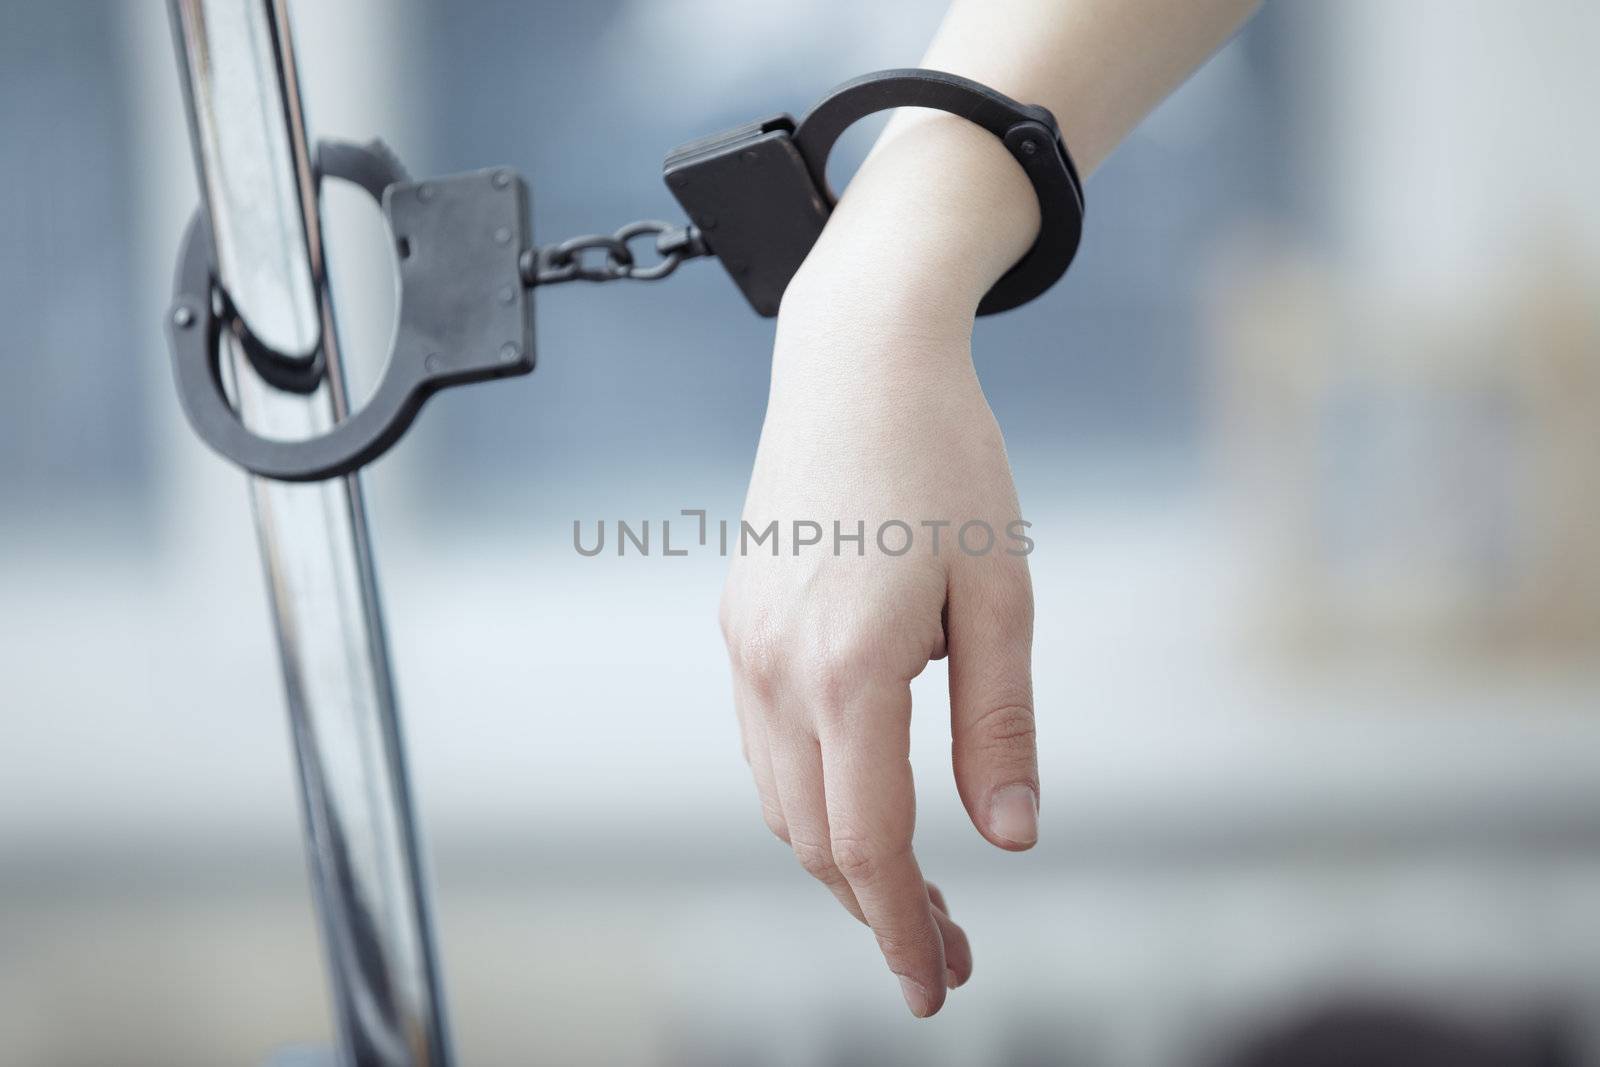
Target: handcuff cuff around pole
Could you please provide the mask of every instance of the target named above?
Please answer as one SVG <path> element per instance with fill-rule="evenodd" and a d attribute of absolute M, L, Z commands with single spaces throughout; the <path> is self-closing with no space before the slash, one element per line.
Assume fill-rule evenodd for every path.
<path fill-rule="evenodd" d="M 668 276 L 686 259 L 717 257 L 758 315 L 775 316 L 784 290 L 820 234 L 836 202 L 826 177 L 826 161 L 840 133 L 867 114 L 900 107 L 932 108 L 965 118 L 999 138 L 1028 175 L 1040 202 L 1041 227 L 1032 248 L 990 289 L 977 308 L 979 315 L 1008 310 L 1039 296 L 1068 269 L 1080 241 L 1084 207 L 1081 182 L 1052 115 L 1042 107 L 1023 105 L 969 79 L 937 71 L 900 68 L 861 76 L 830 91 L 798 124 L 784 113 L 684 145 L 667 156 L 665 183 L 692 220 L 683 227 L 656 221 L 635 222 L 609 235 L 586 236 L 547 246 L 532 245 L 526 183 L 506 167 L 413 182 L 381 141 L 363 145 L 324 141 L 317 147 L 319 176 L 352 182 L 380 202 L 398 258 L 400 297 L 392 352 L 383 377 L 369 403 L 321 435 L 296 441 L 265 438 L 244 427 L 228 398 L 220 360 L 221 335 L 228 330 L 254 370 L 277 388 L 309 394 L 326 375 L 319 347 L 307 355 L 282 355 L 257 338 L 216 280 L 214 249 L 204 209 L 197 210 L 184 239 L 167 327 L 179 399 L 194 430 L 213 450 L 255 474 L 284 481 L 315 481 L 351 473 L 381 455 L 402 436 L 427 398 L 442 388 L 529 373 L 535 367 L 531 289 L 571 281 L 654 280 Z M 653 236 L 655 261 L 643 263 L 633 248 Z"/>

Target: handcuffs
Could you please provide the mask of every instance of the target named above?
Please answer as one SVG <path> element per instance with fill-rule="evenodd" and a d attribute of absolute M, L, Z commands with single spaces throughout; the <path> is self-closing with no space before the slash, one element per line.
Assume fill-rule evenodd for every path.
<path fill-rule="evenodd" d="M 683 145 L 664 160 L 664 181 L 692 221 L 683 227 L 653 221 L 630 224 L 612 235 L 578 238 L 555 245 L 532 245 L 526 182 L 510 168 L 496 168 L 415 182 L 381 141 L 363 145 L 324 141 L 317 148 L 318 176 L 353 182 L 380 203 L 397 256 L 400 293 L 393 349 L 378 389 L 364 406 L 323 434 L 293 441 L 263 437 L 244 426 L 228 397 L 220 358 L 222 334 L 229 331 L 254 371 L 277 388 L 309 394 L 321 386 L 328 372 L 319 345 L 309 354 L 279 354 L 256 336 L 217 280 L 214 248 L 204 206 L 195 211 L 182 245 L 167 329 L 179 398 L 192 427 L 212 449 L 254 474 L 286 481 L 314 481 L 349 474 L 382 455 L 402 436 L 427 398 L 442 388 L 529 373 L 535 367 L 531 289 L 564 281 L 663 278 L 687 258 L 717 257 L 758 315 L 776 316 L 783 292 L 819 236 L 836 202 L 825 175 L 829 153 L 844 130 L 868 114 L 901 107 L 931 108 L 963 117 L 999 138 L 1026 173 L 1039 199 L 1041 226 L 1033 245 L 992 287 L 977 307 L 980 316 L 1011 309 L 1042 294 L 1069 268 L 1081 238 L 1084 204 L 1080 179 L 1050 111 L 1022 104 L 967 78 L 927 69 L 898 69 L 867 74 L 834 88 L 798 122 L 784 113 Z M 643 267 L 631 245 L 653 235 L 659 262 Z M 599 266 L 584 260 L 593 248 L 606 252 Z"/>

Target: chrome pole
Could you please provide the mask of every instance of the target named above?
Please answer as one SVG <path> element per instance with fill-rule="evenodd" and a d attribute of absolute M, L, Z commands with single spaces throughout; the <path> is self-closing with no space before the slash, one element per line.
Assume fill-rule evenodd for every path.
<path fill-rule="evenodd" d="M 434 944 L 360 482 L 354 477 L 295 486 L 253 477 L 250 487 L 282 662 L 304 814 L 311 880 L 327 957 L 340 1059 L 352 1067 L 445 1067 L 451 1058 Z M 324 385 L 308 397 L 280 391 L 258 379 L 231 333 L 224 331 L 224 359 L 241 419 L 267 436 L 302 437 L 323 432 L 349 413 L 324 254 L 316 186 L 285 0 L 169 0 L 199 182 L 215 243 L 217 276 L 250 333 L 282 353 L 310 355 L 320 343 L 328 369 Z"/>

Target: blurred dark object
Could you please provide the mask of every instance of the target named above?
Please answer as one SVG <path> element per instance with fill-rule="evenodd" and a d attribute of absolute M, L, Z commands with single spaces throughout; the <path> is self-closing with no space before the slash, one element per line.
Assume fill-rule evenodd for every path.
<path fill-rule="evenodd" d="M 1370 1002 L 1344 1002 L 1315 1008 L 1244 1042 L 1242 1050 L 1222 1058 L 1217 1067 L 1581 1067 L 1566 1027 L 1555 1017 L 1547 1015 L 1528 1019 L 1470 1020 L 1458 1014 L 1411 1005 Z"/>

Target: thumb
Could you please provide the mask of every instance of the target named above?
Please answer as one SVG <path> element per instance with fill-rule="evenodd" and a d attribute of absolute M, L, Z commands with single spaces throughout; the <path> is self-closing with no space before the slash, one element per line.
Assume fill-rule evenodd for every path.
<path fill-rule="evenodd" d="M 951 703 L 954 771 L 960 796 L 977 829 L 993 844 L 1009 850 L 1025 850 L 1037 842 L 1039 789 L 1031 676 L 1033 605 L 1031 584 L 1025 562 L 1013 557 L 973 559 L 953 573 L 947 606 L 946 633 Z"/>

